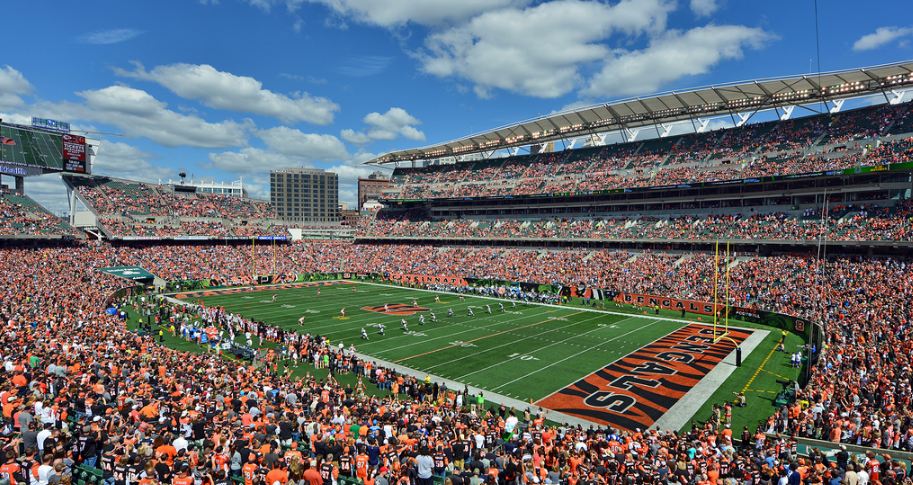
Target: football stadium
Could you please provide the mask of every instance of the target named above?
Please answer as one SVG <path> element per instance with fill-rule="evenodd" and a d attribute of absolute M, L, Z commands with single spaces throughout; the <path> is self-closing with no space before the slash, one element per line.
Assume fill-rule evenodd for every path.
<path fill-rule="evenodd" d="M 335 173 L 304 167 L 277 167 L 255 156 L 245 161 L 248 177 L 270 184 L 267 196 L 245 185 L 190 178 L 164 182 L 104 156 L 125 151 L 123 137 L 155 139 L 155 132 L 107 134 L 90 125 L 39 118 L 0 121 L 0 351 L 5 366 L 0 387 L 0 481 L 10 484 L 344 485 L 885 484 L 913 483 L 913 102 L 913 62 L 905 61 L 786 76 L 769 76 L 607 99 L 480 131 L 453 132 L 450 141 L 415 142 L 365 131 L 363 139 L 394 140 L 398 148 L 361 157 L 358 173 L 377 170 L 389 176 L 360 178 L 357 210 L 340 209 Z M 66 210 L 56 212 L 28 190 L 51 177 Z M 177 112 L 157 103 L 168 123 L 205 122 L 190 109 Z M 161 82 L 167 70 L 138 68 L 127 79 Z M 219 170 L 221 157 L 211 156 L 194 170 Z M 362 182 L 380 187 L 362 202 Z M 133 93 L 131 110 L 141 110 L 142 97 Z M 73 110 L 74 121 L 94 118 Z"/>

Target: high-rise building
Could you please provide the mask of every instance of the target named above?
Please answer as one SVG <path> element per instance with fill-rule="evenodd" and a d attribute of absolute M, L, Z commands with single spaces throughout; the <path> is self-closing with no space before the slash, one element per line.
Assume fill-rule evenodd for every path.
<path fill-rule="evenodd" d="M 393 187 L 393 182 L 381 172 L 374 172 L 366 178 L 358 178 L 358 203 L 357 210 L 362 210 L 365 202 L 368 200 L 380 200 L 383 190 Z"/>
<path fill-rule="evenodd" d="M 333 223 L 340 221 L 338 202 L 338 174 L 319 169 L 289 168 L 270 172 L 270 199 L 277 218 L 290 223 L 304 222 Z"/>

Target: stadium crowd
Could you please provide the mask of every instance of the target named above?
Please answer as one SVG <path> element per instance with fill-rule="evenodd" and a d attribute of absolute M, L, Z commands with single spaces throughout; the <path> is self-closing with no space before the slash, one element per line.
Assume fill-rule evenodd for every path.
<path fill-rule="evenodd" d="M 75 236 L 76 232 L 59 218 L 49 213 L 28 197 L 0 188 L 0 236 Z"/>
<path fill-rule="evenodd" d="M 664 218 L 652 217 L 577 218 L 521 220 L 513 219 L 469 219 L 431 220 L 404 213 L 378 212 L 375 218 L 366 219 L 359 229 L 359 236 L 378 238 L 411 238 L 536 239 L 586 239 L 609 240 L 639 239 L 660 240 L 678 239 L 711 241 L 736 239 L 813 241 L 824 235 L 828 241 L 913 241 L 913 204 L 907 201 L 892 207 L 838 206 L 832 208 L 823 221 L 819 211 L 808 210 L 792 214 L 777 212 L 747 215 L 737 214 L 726 215 L 712 214 L 701 216 L 690 215 Z"/>
<path fill-rule="evenodd" d="M 913 285 L 907 260 L 832 258 L 825 263 L 801 256 L 757 257 L 740 262 L 732 269 L 733 303 L 797 314 L 823 321 L 828 335 L 809 385 L 758 429 L 732 430 L 717 418 L 687 432 L 572 428 L 548 425 L 540 415 L 471 406 L 470 396 L 398 375 L 329 346 L 317 336 L 270 334 L 270 328 L 210 309 L 188 316 L 183 309 L 148 303 L 150 313 L 165 323 L 197 318 L 235 333 L 248 332 L 283 340 L 294 338 L 300 358 L 328 362 L 335 373 L 360 373 L 366 385 L 400 390 L 399 397 L 373 397 L 329 379 L 291 379 L 275 366 L 254 367 L 209 353 L 189 354 L 165 348 L 153 336 L 129 333 L 120 317 L 106 314 L 109 294 L 122 283 L 96 268 L 136 263 L 167 279 L 217 277 L 223 282 L 245 283 L 244 274 L 267 270 L 274 260 L 272 249 L 229 246 L 118 247 L 91 243 L 35 249 L 0 248 L 0 346 L 5 378 L 0 381 L 2 472 L 10 483 L 76 483 L 77 465 L 100 467 L 105 483 L 227 484 L 233 475 L 246 485 L 264 483 L 329 485 L 348 475 L 368 485 L 426 485 L 445 474 L 448 485 L 556 483 L 819 484 L 910 483 L 908 470 L 889 456 L 890 449 L 913 450 L 913 410 L 911 406 Z M 706 299 L 712 294 L 713 258 L 706 255 L 564 250 L 560 251 L 372 246 L 335 242 L 281 245 L 277 273 L 346 271 L 384 273 L 464 274 L 513 280 L 593 284 L 608 289 Z M 765 438 L 764 431 L 884 448 L 859 460 L 842 451 L 832 458 L 817 454 L 800 459 L 786 438 Z"/>
<path fill-rule="evenodd" d="M 884 105 L 854 110 L 834 115 L 799 118 L 783 122 L 750 124 L 724 130 L 596 148 L 590 148 L 460 164 L 396 170 L 394 176 L 397 186 L 388 196 L 404 198 L 434 198 L 533 195 L 563 193 L 582 193 L 615 189 L 701 183 L 779 175 L 790 175 L 911 161 L 911 143 L 910 139 L 896 138 L 910 132 L 910 103 L 897 106 Z"/>
<path fill-rule="evenodd" d="M 170 186 L 99 177 L 87 177 L 67 176 L 65 181 L 74 188 L 99 217 L 99 222 L 112 237 L 153 238 L 194 237 L 200 236 L 214 238 L 277 235 L 287 235 L 287 227 L 272 222 L 271 210 L 268 203 L 252 199 L 218 194 L 177 192 Z"/>

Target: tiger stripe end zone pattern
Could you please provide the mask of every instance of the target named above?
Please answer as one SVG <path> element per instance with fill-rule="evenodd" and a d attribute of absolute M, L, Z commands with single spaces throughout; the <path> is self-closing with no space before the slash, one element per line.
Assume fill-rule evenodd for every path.
<path fill-rule="evenodd" d="M 537 402 L 539 406 L 590 421 L 631 431 L 649 428 L 702 379 L 734 349 L 733 342 L 725 338 L 713 344 L 713 329 L 707 325 L 689 324 L 583 378 L 571 385 Z M 728 337 L 740 344 L 753 332 L 747 329 L 730 329 Z"/>

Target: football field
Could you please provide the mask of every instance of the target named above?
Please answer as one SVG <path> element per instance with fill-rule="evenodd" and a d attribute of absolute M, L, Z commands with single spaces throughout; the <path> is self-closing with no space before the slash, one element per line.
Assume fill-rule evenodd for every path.
<path fill-rule="evenodd" d="M 0 136 L 5 140 L 0 145 L 0 161 L 29 165 L 59 170 L 63 170 L 63 157 L 61 136 L 36 130 L 31 130 L 4 126 L 0 126 Z"/>
<path fill-rule="evenodd" d="M 361 282 L 340 281 L 242 289 L 213 290 L 180 294 L 176 297 L 220 307 L 245 317 L 300 332 L 325 336 L 334 344 L 355 345 L 358 352 L 384 362 L 414 370 L 417 376 L 430 375 L 479 388 L 492 395 L 538 405 L 588 421 L 631 429 L 653 425 L 706 376 L 718 368 L 735 367 L 723 361 L 733 350 L 736 342 L 760 342 L 769 332 L 747 328 L 730 328 L 730 339 L 713 342 L 711 326 L 642 312 L 605 312 L 581 307 L 526 304 L 474 296 L 464 296 Z M 716 388 L 711 386 L 704 395 L 688 397 L 702 406 Z M 362 328 L 368 333 L 368 341 L 361 338 Z"/>

